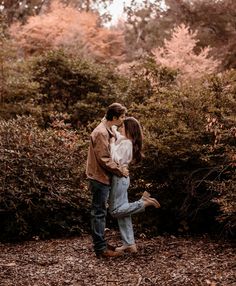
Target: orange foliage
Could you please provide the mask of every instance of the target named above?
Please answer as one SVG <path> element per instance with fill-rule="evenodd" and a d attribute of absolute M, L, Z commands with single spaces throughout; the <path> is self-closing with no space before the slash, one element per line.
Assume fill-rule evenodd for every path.
<path fill-rule="evenodd" d="M 122 60 L 124 55 L 124 37 L 122 32 L 107 29 L 99 26 L 99 19 L 98 15 L 90 12 L 82 12 L 72 7 L 68 6 L 66 7 L 58 1 L 54 1 L 51 6 L 49 11 L 45 14 L 30 17 L 27 23 L 23 26 L 18 23 L 12 25 L 10 31 L 17 44 L 23 51 L 25 55 L 31 55 L 35 53 L 40 53 L 47 50 L 62 48 L 73 54 L 79 54 L 83 56 L 90 56 L 98 60 L 106 60 L 106 59 L 118 61 Z"/>
<path fill-rule="evenodd" d="M 195 79 L 200 78 L 205 75 L 213 73 L 216 71 L 220 61 L 215 60 L 211 57 L 209 55 L 211 51 L 211 47 L 206 47 L 197 54 L 194 50 L 198 41 L 196 38 L 197 32 L 191 32 L 188 27 L 183 24 L 174 29 L 170 40 L 164 40 L 164 47 L 154 49 L 153 54 L 157 63 L 170 68 L 177 69 L 180 75 L 179 78 L 183 80 Z"/>

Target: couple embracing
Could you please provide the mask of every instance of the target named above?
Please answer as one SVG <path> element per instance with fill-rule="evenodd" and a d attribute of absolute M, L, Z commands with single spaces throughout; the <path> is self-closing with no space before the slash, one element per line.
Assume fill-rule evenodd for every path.
<path fill-rule="evenodd" d="M 91 219 L 91 227 L 94 250 L 98 258 L 103 257 L 113 257 L 120 256 L 125 252 L 137 252 L 134 236 L 131 215 L 138 213 L 143 212 L 147 206 L 153 206 L 159 209 L 160 205 L 154 198 L 151 198 L 149 192 L 144 192 L 140 200 L 130 203 L 128 200 L 128 188 L 130 183 L 128 166 L 131 161 L 138 162 L 142 159 L 142 142 L 143 138 L 140 123 L 133 117 L 126 117 L 127 108 L 118 103 L 113 103 L 108 108 L 105 116 L 97 127 L 93 131 L 90 136 L 90 142 L 88 154 L 86 172 L 89 182 L 89 186 L 92 196 Z M 107 203 L 109 207 L 109 211 L 113 217 L 117 218 L 122 242 L 122 246 L 116 248 L 109 245 L 105 239 L 105 231 L 107 208 Z"/>

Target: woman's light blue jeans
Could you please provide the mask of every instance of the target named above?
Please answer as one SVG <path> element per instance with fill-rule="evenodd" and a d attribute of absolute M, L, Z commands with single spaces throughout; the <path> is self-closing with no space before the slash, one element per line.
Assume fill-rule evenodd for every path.
<path fill-rule="evenodd" d="M 129 203 L 128 198 L 128 193 L 127 191 L 129 187 L 130 181 L 130 177 L 118 177 L 113 174 L 109 202 L 109 211 L 113 217 L 118 218 L 118 224 L 123 244 L 126 245 L 130 245 L 135 243 L 134 236 L 132 221 L 131 215 L 142 212 L 145 210 L 144 204 L 142 200 L 134 201 L 136 202 Z"/>

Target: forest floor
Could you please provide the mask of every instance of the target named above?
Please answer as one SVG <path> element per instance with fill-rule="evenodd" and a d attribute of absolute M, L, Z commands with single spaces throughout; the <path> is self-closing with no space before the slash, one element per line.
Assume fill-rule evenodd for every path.
<path fill-rule="evenodd" d="M 39 240 L 29 241 L 17 244 L 0 244 L 0 286 L 71 286 L 94 285 L 111 286 L 115 285 L 134 286 L 148 285 L 167 286 L 196 286 L 200 285 L 217 286 L 225 286 L 236 285 L 236 255 L 234 245 L 230 242 L 225 242 L 212 240 L 207 237 L 189 237 L 159 236 L 151 239 L 144 236 L 138 237 L 136 241 L 139 250 L 137 254 L 128 254 L 117 258 L 97 259 L 92 249 L 91 240 L 89 235 L 85 235 L 81 237 L 66 239 Z M 115 231 L 108 231 L 107 236 L 109 243 L 119 245 L 119 234 Z"/>

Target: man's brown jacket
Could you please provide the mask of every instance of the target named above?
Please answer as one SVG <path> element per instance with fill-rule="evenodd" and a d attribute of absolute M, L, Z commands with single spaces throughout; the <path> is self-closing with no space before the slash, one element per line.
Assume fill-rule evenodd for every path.
<path fill-rule="evenodd" d="M 122 172 L 121 167 L 114 162 L 111 157 L 110 146 L 109 141 L 112 136 L 114 136 L 111 130 L 107 126 L 106 128 L 105 122 L 102 121 L 93 131 L 90 136 L 90 142 L 87 161 L 86 172 L 87 177 L 90 179 L 96 180 L 104 184 L 109 185 L 111 184 L 111 177 L 113 173 L 118 176 L 122 176 Z"/>

